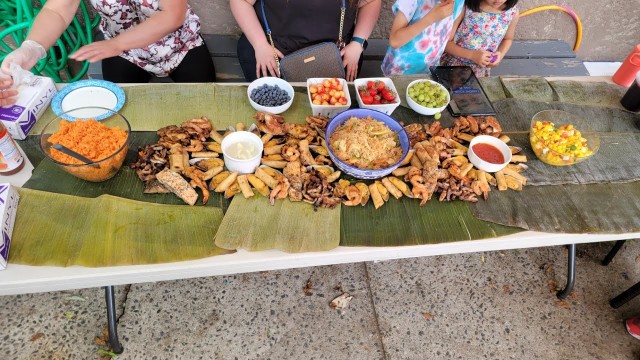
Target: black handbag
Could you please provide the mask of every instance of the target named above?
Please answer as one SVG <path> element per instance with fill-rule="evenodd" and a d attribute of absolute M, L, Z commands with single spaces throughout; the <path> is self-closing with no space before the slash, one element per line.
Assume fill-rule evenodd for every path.
<path fill-rule="evenodd" d="M 264 9 L 264 0 L 261 0 L 261 4 L 263 19 L 266 28 L 266 32 L 271 44 L 278 69 L 279 74 L 283 79 L 293 82 L 303 82 L 312 77 L 341 78 L 345 78 L 345 72 L 340 51 L 345 45 L 342 39 L 342 33 L 346 8 L 346 0 L 342 1 L 340 24 L 340 29 L 337 43 L 326 42 L 306 47 L 289 54 L 280 60 L 276 52 L 274 42 L 271 35 L 271 31 L 267 21 Z"/>

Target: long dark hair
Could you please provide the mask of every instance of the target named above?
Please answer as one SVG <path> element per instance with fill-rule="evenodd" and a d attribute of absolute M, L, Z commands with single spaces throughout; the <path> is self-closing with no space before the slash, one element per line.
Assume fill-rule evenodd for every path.
<path fill-rule="evenodd" d="M 465 6 L 475 12 L 479 12 L 481 11 L 480 6 L 480 2 L 481 4 L 482 0 L 465 0 Z M 518 0 L 507 0 L 505 3 L 506 8 L 503 10 L 505 11 L 510 9 L 515 6 L 518 2 Z"/>

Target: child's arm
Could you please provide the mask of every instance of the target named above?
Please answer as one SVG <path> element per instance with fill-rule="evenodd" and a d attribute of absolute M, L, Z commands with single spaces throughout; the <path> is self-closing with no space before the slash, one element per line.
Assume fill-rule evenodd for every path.
<path fill-rule="evenodd" d="M 496 60 L 488 65 L 490 67 L 494 67 L 498 65 L 511 47 L 515 33 L 515 29 L 519 18 L 519 14 L 516 14 L 512 20 L 503 39 L 500 44 L 497 51 L 494 53 L 497 57 Z"/>
<path fill-rule="evenodd" d="M 445 48 L 445 52 L 451 55 L 461 58 L 467 59 L 472 61 L 480 66 L 487 67 L 491 62 L 492 53 L 488 51 L 480 50 L 476 50 L 466 49 L 460 46 L 455 43 L 455 35 L 464 17 L 466 9 L 459 16 L 455 21 L 451 31 L 450 38 Z"/>
<path fill-rule="evenodd" d="M 449 16 L 453 13 L 454 4 L 453 0 L 444 0 L 435 6 L 422 18 L 409 26 L 409 19 L 406 18 L 405 14 L 400 11 L 398 11 L 394 19 L 389 39 L 389 44 L 391 47 L 396 49 L 406 44 L 416 37 L 426 28 L 434 23 L 443 19 Z"/>

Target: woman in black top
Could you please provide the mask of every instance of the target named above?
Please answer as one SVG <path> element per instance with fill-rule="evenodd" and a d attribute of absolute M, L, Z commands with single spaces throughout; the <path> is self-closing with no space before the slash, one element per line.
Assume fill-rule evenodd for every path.
<path fill-rule="evenodd" d="M 336 42 L 339 33 L 341 0 L 264 0 L 264 14 L 270 27 L 277 54 L 280 58 L 299 49 L 322 42 Z M 252 81 L 261 76 L 278 76 L 277 68 L 272 47 L 266 35 L 261 4 L 261 0 L 230 0 L 231 10 L 243 33 L 238 43 L 238 56 L 246 81 Z M 356 78 L 361 64 L 365 41 L 370 35 L 375 25 L 380 12 L 381 0 L 346 0 L 346 9 L 343 32 L 343 41 L 347 44 L 341 52 L 347 80 L 351 81 Z"/>

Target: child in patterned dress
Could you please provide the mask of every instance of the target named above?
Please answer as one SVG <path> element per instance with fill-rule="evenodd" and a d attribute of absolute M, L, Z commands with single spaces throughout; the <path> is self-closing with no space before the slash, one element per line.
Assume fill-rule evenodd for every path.
<path fill-rule="evenodd" d="M 397 0 L 391 9 L 395 15 L 389 39 L 389 45 L 381 68 L 385 76 L 407 74 L 420 74 L 429 73 L 429 66 L 438 65 L 442 54 L 452 31 L 455 19 L 461 14 L 464 6 L 464 0 Z"/>
<path fill-rule="evenodd" d="M 451 36 L 441 60 L 441 65 L 466 65 L 472 67 L 476 76 L 490 76 L 490 69 L 498 65 L 511 46 L 519 16 L 519 12 L 517 4 L 518 0 L 466 0 L 464 10 L 456 20 L 454 26 L 456 30 Z"/>

